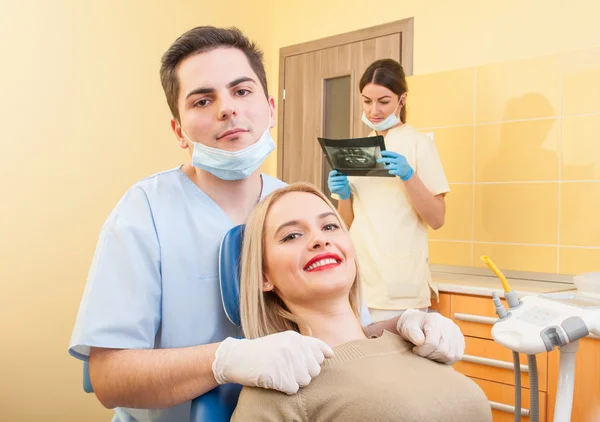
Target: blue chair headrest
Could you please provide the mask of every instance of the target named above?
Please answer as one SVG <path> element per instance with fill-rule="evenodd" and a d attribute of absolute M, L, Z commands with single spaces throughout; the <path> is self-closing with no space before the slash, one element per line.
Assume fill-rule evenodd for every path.
<path fill-rule="evenodd" d="M 239 395 L 241 391 L 242 386 L 238 384 L 230 384 L 222 384 L 193 400 L 191 404 L 190 422 L 201 422 L 205 421 L 216 422 L 229 422 L 237 404 Z"/>
<path fill-rule="evenodd" d="M 241 326 L 240 309 L 240 303 L 239 299 L 240 293 L 240 262 L 245 225 L 238 225 L 229 230 L 224 237 L 221 242 L 219 254 L 219 280 L 223 307 L 226 315 L 231 322 L 237 326 Z"/>

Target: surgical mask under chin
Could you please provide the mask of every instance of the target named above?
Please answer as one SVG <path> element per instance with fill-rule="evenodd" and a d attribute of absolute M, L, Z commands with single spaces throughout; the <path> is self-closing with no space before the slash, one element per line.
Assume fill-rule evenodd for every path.
<path fill-rule="evenodd" d="M 227 151 L 220 149 L 209 147 L 197 142 L 193 142 L 182 129 L 182 133 L 187 140 L 193 144 L 192 162 L 193 166 L 204 170 L 223 180 L 239 180 L 247 178 L 257 170 L 267 157 L 275 148 L 275 144 L 269 131 L 271 122 L 269 117 L 269 124 L 259 139 L 253 144 L 243 149 L 236 151 Z"/>
<path fill-rule="evenodd" d="M 372 129 L 379 132 L 387 130 L 397 125 L 401 122 L 400 118 L 395 114 L 397 109 L 401 102 L 399 102 L 394 112 L 390 114 L 387 118 L 380 122 L 376 123 L 371 122 L 363 111 L 362 118 L 362 122 L 364 123 Z"/>

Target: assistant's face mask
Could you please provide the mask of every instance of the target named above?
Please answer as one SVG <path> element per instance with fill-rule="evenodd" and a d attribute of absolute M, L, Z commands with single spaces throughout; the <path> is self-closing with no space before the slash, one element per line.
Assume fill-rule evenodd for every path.
<path fill-rule="evenodd" d="M 182 134 L 193 146 L 192 162 L 193 166 L 204 170 L 223 180 L 239 180 L 247 178 L 257 170 L 267 157 L 275 148 L 275 144 L 270 133 L 271 118 L 269 113 L 269 124 L 259 139 L 253 144 L 243 149 L 236 151 L 227 151 L 206 146 L 200 143 L 192 141 L 182 129 Z"/>
<path fill-rule="evenodd" d="M 387 130 L 395 126 L 401 122 L 400 117 L 396 116 L 396 112 L 401 103 L 401 99 L 397 106 L 394 110 L 394 112 L 390 114 L 387 118 L 380 122 L 376 123 L 371 122 L 367 117 L 364 111 L 363 111 L 362 117 L 361 121 L 372 129 L 378 132 Z"/>

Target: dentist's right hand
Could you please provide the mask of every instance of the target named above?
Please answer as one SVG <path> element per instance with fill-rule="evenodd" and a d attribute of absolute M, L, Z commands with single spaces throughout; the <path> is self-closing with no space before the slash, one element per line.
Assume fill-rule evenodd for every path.
<path fill-rule="evenodd" d="M 300 387 L 308 385 L 312 379 L 320 374 L 321 364 L 325 358 L 333 357 L 333 350 L 325 343 L 319 339 L 302 335 L 294 331 L 286 331 L 255 339 L 241 339 L 227 338 L 218 346 L 212 368 L 215 379 L 219 384 L 232 383 L 277 390 L 289 394 L 295 394 Z"/>
<path fill-rule="evenodd" d="M 332 194 L 336 194 L 343 200 L 349 199 L 351 192 L 349 182 L 346 175 L 341 173 L 336 170 L 332 170 L 329 174 L 328 179 L 328 187 Z"/>

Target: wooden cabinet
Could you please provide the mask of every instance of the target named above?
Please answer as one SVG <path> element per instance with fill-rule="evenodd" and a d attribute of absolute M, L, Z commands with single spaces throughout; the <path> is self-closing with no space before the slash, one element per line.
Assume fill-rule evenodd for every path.
<path fill-rule="evenodd" d="M 451 306 L 451 319 L 458 325 L 465 336 L 481 338 L 492 339 L 491 330 L 493 324 L 497 318 L 494 305 L 491 298 L 483 297 L 452 294 L 450 298 Z M 505 302 L 502 303 L 506 306 Z"/>
<path fill-rule="evenodd" d="M 514 380 L 512 352 L 494 342 L 491 336 L 491 328 L 497 317 L 492 299 L 488 297 L 450 293 L 440 293 L 439 303 L 433 299 L 431 308 L 454 321 L 465 335 L 466 347 L 464 359 L 454 365 L 456 370 L 468 376 L 482 388 L 491 404 L 494 422 L 514 421 Z M 571 422 L 600 422 L 600 339 L 586 338 L 580 341 L 576 364 L 575 385 L 575 395 Z M 552 422 L 556 397 L 556 389 L 558 380 L 559 352 L 555 351 L 537 355 L 537 360 L 540 412 L 540 422 Z M 527 361 L 527 356 L 520 355 L 521 371 L 522 400 L 521 405 L 523 409 L 529 409 L 529 400 L 530 396 Z M 522 416 L 522 421 L 528 421 L 527 416 Z"/>
<path fill-rule="evenodd" d="M 449 294 L 441 293 L 438 301 L 434 300 L 431 301 L 431 306 L 429 307 L 429 311 L 434 311 L 438 312 L 442 315 L 449 318 L 451 314 L 451 295 Z"/>
<path fill-rule="evenodd" d="M 455 364 L 455 368 L 460 372 L 471 377 L 485 379 L 509 385 L 515 385 L 513 357 L 512 352 L 499 344 L 491 340 L 467 336 L 465 337 L 466 345 L 465 354 L 463 360 Z M 547 379 L 547 353 L 537 355 L 538 383 L 540 391 L 546 391 Z M 519 357 L 522 370 L 521 375 L 521 387 L 529 387 L 529 380 L 527 356 L 521 354 Z"/>
<path fill-rule="evenodd" d="M 488 381 L 480 378 L 472 378 L 482 389 L 488 398 L 492 407 L 492 416 L 494 422 L 514 422 L 514 414 L 501 409 L 514 410 L 515 399 L 514 386 L 507 385 L 500 383 Z M 539 421 L 547 421 L 546 414 L 547 393 L 539 392 L 539 399 L 540 406 L 539 415 Z M 530 389 L 523 388 L 521 391 L 521 407 L 528 410 L 530 399 Z M 522 422 L 529 422 L 529 417 L 522 414 L 521 419 Z"/>

